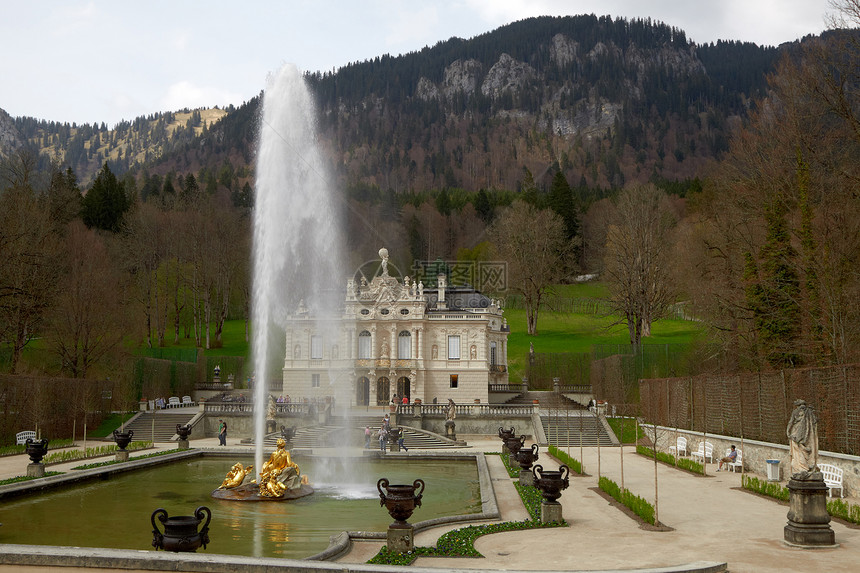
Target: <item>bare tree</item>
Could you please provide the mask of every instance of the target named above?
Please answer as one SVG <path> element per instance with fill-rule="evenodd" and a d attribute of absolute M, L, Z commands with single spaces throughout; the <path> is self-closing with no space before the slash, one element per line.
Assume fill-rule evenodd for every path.
<path fill-rule="evenodd" d="M 641 338 L 649 336 L 652 322 L 663 317 L 668 307 L 674 300 L 675 293 L 671 282 L 669 253 L 671 245 L 669 234 L 677 221 L 665 194 L 651 184 L 629 186 L 619 195 L 615 203 L 615 215 L 607 231 L 607 240 L 604 276 L 610 292 L 610 299 L 614 307 L 627 323 L 631 345 L 640 345 Z"/>
<path fill-rule="evenodd" d="M 18 366 L 23 348 L 38 334 L 56 284 L 57 255 L 59 247 L 58 237 L 53 231 L 48 208 L 40 202 L 35 192 L 27 185 L 13 185 L 0 193 L 0 250 L 3 254 L 3 263 L 0 267 L 0 337 L 11 346 L 10 372 L 15 373 Z"/>
<path fill-rule="evenodd" d="M 522 295 L 526 309 L 528 334 L 537 335 L 538 314 L 545 297 L 553 286 L 569 275 L 572 267 L 572 255 L 577 242 L 566 239 L 564 223 L 560 217 L 550 210 L 539 210 L 530 204 L 519 200 L 502 212 L 490 230 L 490 234 L 500 257 L 507 262 L 508 287 Z"/>
<path fill-rule="evenodd" d="M 121 283 L 121 277 L 101 238 L 93 231 L 86 228 L 82 222 L 76 221 L 69 226 L 66 238 L 61 281 L 64 287 L 58 290 L 48 324 L 51 346 L 59 357 L 63 370 L 75 378 L 85 378 L 92 367 L 108 354 L 119 346 L 125 333 L 125 318 L 124 289 Z"/>

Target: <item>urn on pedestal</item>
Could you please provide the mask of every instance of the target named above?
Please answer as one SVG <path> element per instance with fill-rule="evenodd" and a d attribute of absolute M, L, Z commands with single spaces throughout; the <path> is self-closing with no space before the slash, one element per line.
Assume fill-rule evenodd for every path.
<path fill-rule="evenodd" d="M 152 545 L 157 549 L 163 549 L 167 551 L 182 552 L 195 552 L 201 545 L 205 549 L 210 540 L 208 535 L 211 512 L 207 506 L 200 506 L 195 510 L 194 515 L 170 517 L 165 509 L 161 508 L 156 509 L 151 516 L 151 523 L 153 527 L 153 538 Z M 163 534 L 156 524 L 156 518 L 162 523 L 164 531 Z M 205 517 L 205 522 L 202 528 L 198 531 L 199 525 Z"/>
<path fill-rule="evenodd" d="M 423 480 L 417 479 L 411 484 L 390 484 L 388 478 L 381 478 L 376 485 L 380 495 L 380 505 L 384 505 L 391 516 L 395 521 L 389 525 L 387 546 L 390 551 L 401 553 L 411 551 L 414 547 L 413 536 L 413 527 L 406 522 L 416 507 L 420 507 L 425 485 Z"/>

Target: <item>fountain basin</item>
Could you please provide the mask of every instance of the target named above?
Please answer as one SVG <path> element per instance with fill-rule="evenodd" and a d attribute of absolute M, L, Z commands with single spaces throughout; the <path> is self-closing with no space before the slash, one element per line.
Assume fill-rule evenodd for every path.
<path fill-rule="evenodd" d="M 382 476 L 405 482 L 421 476 L 430 487 L 416 518 L 434 523 L 482 518 L 482 503 L 492 496 L 488 479 L 479 479 L 474 457 L 403 457 L 402 463 L 393 463 L 392 456 L 385 460 L 350 459 L 357 468 L 350 473 L 363 478 L 347 488 L 325 480 L 340 459 L 301 458 L 302 471 L 310 476 L 316 494 L 284 503 L 241 503 L 211 498 L 211 492 L 237 457 L 234 451 L 230 457 L 203 454 L 192 450 L 166 456 L 180 461 L 168 464 L 159 460 L 166 472 L 162 474 L 157 467 L 121 474 L 118 469 L 158 458 L 108 466 L 100 479 L 90 470 L 69 473 L 89 474 L 89 480 L 55 490 L 46 490 L 45 485 L 70 474 L 44 478 L 30 492 L 38 495 L 13 498 L 4 495 L 12 485 L 0 487 L 5 510 L 3 514 L 4 542 L 14 544 L 92 547 L 148 551 L 152 554 L 150 528 L 146 523 L 153 507 L 164 507 L 171 513 L 188 513 L 188 508 L 207 504 L 213 515 L 209 533 L 211 541 L 205 553 L 257 557 L 308 558 L 329 548 L 329 538 L 348 530 L 359 536 L 383 535 L 390 521 L 386 512 L 380 510 L 376 481 Z M 67 528 L 68 523 L 57 516 L 79 513 L 81 507 L 87 507 L 89 526 L 85 528 Z M 127 532 L 140 528 L 140 535 L 116 535 L 117 530 Z"/>

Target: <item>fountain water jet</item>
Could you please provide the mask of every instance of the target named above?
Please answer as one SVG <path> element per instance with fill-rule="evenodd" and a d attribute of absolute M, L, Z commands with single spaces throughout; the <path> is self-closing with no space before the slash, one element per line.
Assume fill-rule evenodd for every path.
<path fill-rule="evenodd" d="M 287 64 L 268 78 L 261 113 L 257 157 L 254 221 L 254 267 L 252 304 L 255 425 L 255 468 L 263 467 L 263 444 L 268 380 L 271 375 L 269 367 L 276 350 L 281 350 L 273 334 L 288 314 L 303 301 L 311 316 L 322 316 L 339 308 L 337 289 L 341 282 L 338 273 L 341 269 L 340 252 L 342 242 L 338 203 L 328 182 L 327 172 L 316 139 L 316 110 L 304 80 L 296 66 Z"/>

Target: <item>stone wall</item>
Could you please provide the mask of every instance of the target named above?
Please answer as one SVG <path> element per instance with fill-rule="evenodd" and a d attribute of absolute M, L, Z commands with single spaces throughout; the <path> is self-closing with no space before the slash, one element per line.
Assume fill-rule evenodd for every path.
<path fill-rule="evenodd" d="M 790 476 L 790 457 L 789 446 L 754 440 L 744 440 L 742 445 L 740 438 L 713 434 L 704 435 L 699 432 L 657 426 L 657 444 L 659 450 L 668 452 L 669 446 L 675 445 L 677 436 L 683 436 L 687 438 L 688 451 L 696 451 L 698 444 L 706 439 L 714 445 L 714 460 L 724 456 L 732 444 L 743 450 L 743 462 L 746 471 L 767 476 L 767 459 L 776 459 L 780 461 L 780 480 L 786 483 Z M 819 463 L 829 463 L 844 470 L 843 476 L 844 494 L 851 496 L 860 495 L 860 457 L 825 451 L 819 451 Z M 642 429 L 649 438 L 653 439 L 653 425 L 642 425 Z"/>

